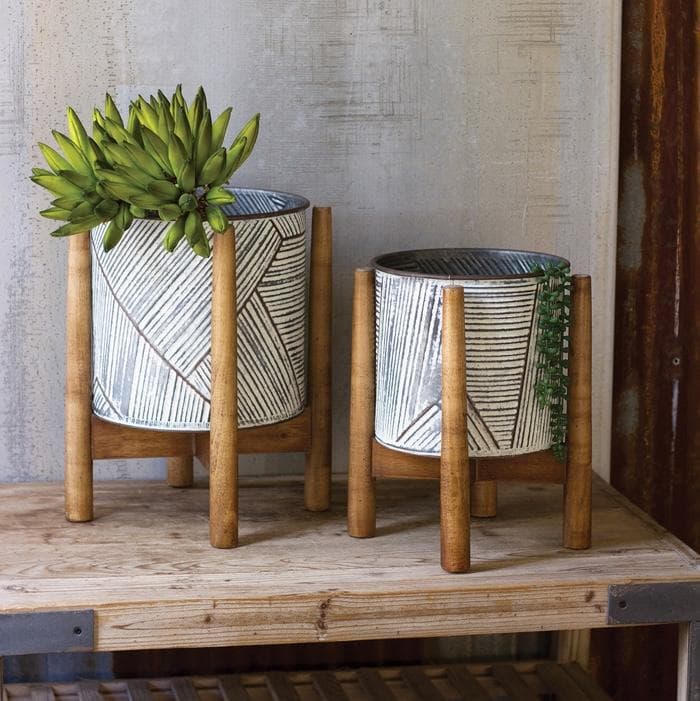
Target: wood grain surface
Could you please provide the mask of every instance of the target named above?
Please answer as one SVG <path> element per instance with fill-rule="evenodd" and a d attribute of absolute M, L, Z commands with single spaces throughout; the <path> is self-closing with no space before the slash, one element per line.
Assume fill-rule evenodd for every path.
<path fill-rule="evenodd" d="M 359 540 L 347 536 L 345 528 L 345 484 L 335 483 L 331 513 L 309 513 L 302 506 L 303 480 L 243 481 L 240 490 L 240 547 L 234 550 L 216 550 L 208 545 L 208 491 L 205 483 L 188 490 L 173 490 L 160 482 L 99 482 L 95 484 L 96 520 L 85 525 L 65 522 L 60 484 L 8 484 L 0 486 L 0 612 L 89 608 L 96 610 L 96 650 L 120 650 L 413 637 L 585 628 L 607 625 L 607 587 L 613 583 L 686 580 L 700 581 L 696 555 L 640 513 L 612 489 L 596 480 L 593 495 L 593 538 L 591 550 L 574 552 L 561 548 L 561 485 L 500 485 L 498 516 L 471 522 L 471 572 L 450 576 L 440 569 L 438 483 L 380 479 L 377 485 L 377 539 Z"/>

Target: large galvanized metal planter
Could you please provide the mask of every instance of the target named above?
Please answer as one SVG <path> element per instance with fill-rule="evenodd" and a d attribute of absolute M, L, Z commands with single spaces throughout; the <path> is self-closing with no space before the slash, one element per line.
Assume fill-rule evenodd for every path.
<path fill-rule="evenodd" d="M 438 455 L 440 451 L 441 419 L 441 323 L 442 289 L 447 285 L 461 285 L 465 291 L 465 320 L 468 408 L 468 446 L 471 457 L 495 457 L 528 453 L 548 449 L 552 443 L 549 409 L 538 401 L 535 390 L 540 373 L 537 340 L 539 328 L 538 295 L 541 291 L 540 275 L 532 270 L 537 266 L 569 264 L 561 258 L 533 252 L 486 249 L 436 249 L 391 253 L 375 258 L 376 280 L 376 391 L 375 436 L 379 442 L 391 448 L 415 454 Z"/>
<path fill-rule="evenodd" d="M 101 247 L 103 226 L 92 230 L 93 340 L 93 412 L 100 418 L 125 425 L 168 430 L 204 431 L 209 429 L 211 385 L 211 324 L 212 260 L 199 258 L 183 243 L 171 255 L 161 245 L 167 222 L 143 220 L 135 222 L 115 249 L 106 254 Z M 300 413 L 306 405 L 306 319 L 307 311 L 306 211 L 310 202 L 296 195 L 269 191 L 233 189 L 237 201 L 224 209 L 235 227 L 236 247 L 238 407 L 238 426 L 249 427 L 281 422 Z"/>

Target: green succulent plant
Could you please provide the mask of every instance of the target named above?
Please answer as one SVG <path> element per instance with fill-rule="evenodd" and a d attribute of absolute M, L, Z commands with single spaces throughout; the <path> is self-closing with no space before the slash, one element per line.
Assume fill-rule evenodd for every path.
<path fill-rule="evenodd" d="M 544 266 L 536 265 L 532 270 L 538 274 L 539 293 L 537 310 L 538 322 L 537 350 L 539 354 L 538 371 L 538 378 L 535 385 L 535 394 L 539 405 L 549 409 L 553 453 L 562 462 L 566 460 L 567 442 L 568 359 L 571 287 L 571 272 L 566 263 L 554 264 L 549 263 Z"/>
<path fill-rule="evenodd" d="M 116 246 L 135 218 L 155 217 L 172 223 L 166 231 L 163 244 L 168 251 L 173 251 L 183 237 L 196 254 L 208 258 L 211 249 L 204 228 L 205 220 L 218 234 L 227 230 L 228 222 L 222 207 L 235 201 L 234 195 L 224 186 L 253 150 L 259 130 L 259 113 L 250 119 L 227 148 L 223 144 L 233 108 L 227 108 L 213 121 L 202 87 L 188 106 L 179 85 L 170 99 L 161 91 L 147 99 L 140 96 L 130 104 L 126 121 L 122 117 L 112 97 L 107 93 L 103 112 L 94 108 L 91 137 L 73 109 L 68 107 L 68 136 L 56 130 L 52 132 L 60 151 L 42 143 L 38 145 L 50 169 L 32 168 L 32 181 L 48 190 L 56 197 L 49 208 L 40 212 L 45 218 L 66 222 L 51 233 L 60 237 L 82 232 L 108 221 L 103 238 L 103 247 L 107 251 Z"/>

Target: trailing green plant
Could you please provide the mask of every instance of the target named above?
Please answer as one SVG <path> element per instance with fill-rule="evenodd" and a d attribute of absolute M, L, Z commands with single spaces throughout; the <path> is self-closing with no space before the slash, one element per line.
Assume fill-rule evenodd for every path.
<path fill-rule="evenodd" d="M 537 265 L 533 269 L 539 276 L 538 304 L 537 308 L 538 324 L 537 348 L 538 352 L 538 378 L 535 385 L 536 398 L 541 406 L 549 409 L 552 444 L 552 451 L 559 460 L 563 461 L 566 456 L 567 423 L 566 408 L 568 396 L 568 354 L 570 311 L 571 276 L 568 264 L 562 263 L 556 265 L 551 264 Z"/>
<path fill-rule="evenodd" d="M 215 232 L 222 233 L 228 228 L 228 220 L 222 207 L 235 201 L 234 195 L 224 186 L 249 156 L 256 142 L 259 126 L 259 113 L 250 119 L 227 148 L 223 144 L 233 108 L 227 108 L 213 121 L 202 87 L 188 106 L 179 85 L 170 99 L 161 91 L 147 99 L 140 96 L 130 104 L 126 121 L 121 115 L 112 97 L 107 93 L 103 111 L 93 110 L 92 136 L 88 134 L 74 110 L 68 107 L 68 134 L 52 131 L 60 152 L 43 143 L 38 145 L 50 169 L 32 168 L 32 180 L 56 196 L 49 208 L 40 212 L 43 217 L 65 222 L 51 233 L 55 236 L 68 236 L 108 222 L 103 238 L 103 247 L 107 251 L 117 245 L 134 219 L 150 217 L 172 222 L 165 233 L 164 247 L 172 252 L 184 237 L 195 254 L 208 258 L 211 249 L 204 228 L 205 220 Z"/>

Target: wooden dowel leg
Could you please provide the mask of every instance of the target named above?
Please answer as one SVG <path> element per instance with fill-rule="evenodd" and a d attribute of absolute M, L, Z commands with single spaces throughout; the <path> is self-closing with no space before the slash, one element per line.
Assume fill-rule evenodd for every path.
<path fill-rule="evenodd" d="M 355 271 L 352 322 L 349 435 L 348 494 L 348 530 L 350 535 L 356 537 L 371 537 L 376 534 L 375 480 L 372 475 L 372 441 L 374 433 L 375 405 L 375 298 L 374 269 L 362 268 Z"/>
<path fill-rule="evenodd" d="M 310 449 L 306 456 L 304 497 L 306 508 L 311 511 L 324 511 L 330 507 L 331 488 L 332 434 L 331 409 L 331 377 L 332 269 L 332 216 L 330 207 L 314 207 L 312 217 L 311 268 L 310 289 L 310 336 L 309 359 L 309 400 L 311 415 L 311 434 Z"/>
<path fill-rule="evenodd" d="M 65 514 L 69 521 L 81 522 L 93 520 L 93 479 L 91 433 L 92 409 L 92 320 L 90 234 L 86 232 L 70 236 L 68 244 L 68 261 L 66 339 L 65 442 Z"/>
<path fill-rule="evenodd" d="M 476 481 L 471 484 L 471 514 L 476 517 L 484 518 L 495 517 L 497 514 L 497 482 L 492 480 L 486 481 Z"/>
<path fill-rule="evenodd" d="M 442 328 L 442 419 L 440 476 L 441 564 L 444 570 L 455 573 L 468 571 L 470 565 L 470 511 L 469 496 L 470 482 L 467 437 L 467 413 L 464 306 L 464 291 L 462 287 L 450 286 L 443 289 Z"/>
<path fill-rule="evenodd" d="M 564 497 L 564 546 L 573 549 L 585 549 L 590 547 L 591 541 L 592 438 L 591 411 L 591 356 L 592 350 L 591 321 L 591 276 L 576 275 L 572 277 L 571 302 L 571 320 L 569 354 L 569 386 L 567 431 L 568 435 L 568 451 Z"/>
<path fill-rule="evenodd" d="M 238 539 L 238 465 L 237 442 L 236 347 L 236 274 L 235 235 L 232 226 L 223 234 L 214 234 L 211 341 L 212 345 L 212 380 L 210 434 L 210 541 L 213 547 L 224 548 L 236 547 Z"/>
<path fill-rule="evenodd" d="M 172 487 L 177 488 L 187 488 L 193 485 L 193 457 L 173 457 L 168 459 L 167 464 L 167 484 Z"/>

